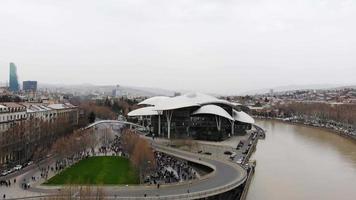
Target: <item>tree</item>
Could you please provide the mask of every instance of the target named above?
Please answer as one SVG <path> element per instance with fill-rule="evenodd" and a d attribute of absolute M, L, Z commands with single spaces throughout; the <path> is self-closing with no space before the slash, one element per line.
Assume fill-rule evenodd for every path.
<path fill-rule="evenodd" d="M 138 169 L 140 175 L 140 179 L 142 183 L 142 181 L 146 175 L 150 173 L 155 167 L 155 159 L 153 151 L 150 146 L 149 142 L 143 138 L 139 138 L 137 142 L 134 147 L 134 149 L 130 157 L 130 160 L 134 166 Z"/>
<path fill-rule="evenodd" d="M 156 167 L 155 164 L 156 164 L 153 150 L 151 147 L 149 143 L 146 139 L 142 138 L 136 133 L 130 129 L 124 129 L 121 137 L 122 139 L 122 143 L 124 151 L 129 154 L 129 157 L 131 162 L 135 167 L 138 171 L 140 175 L 140 180 L 142 181 L 145 176 L 149 173 Z"/>
<path fill-rule="evenodd" d="M 94 112 L 92 112 L 94 111 L 90 112 L 89 117 L 88 116 L 89 123 L 91 123 L 95 122 L 96 116 Z"/>

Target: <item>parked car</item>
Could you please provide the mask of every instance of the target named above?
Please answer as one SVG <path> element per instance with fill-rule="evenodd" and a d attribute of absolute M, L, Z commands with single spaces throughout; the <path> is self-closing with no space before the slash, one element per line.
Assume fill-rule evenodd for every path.
<path fill-rule="evenodd" d="M 5 176 L 9 174 L 10 172 L 7 170 L 3 170 L 1 174 L 1 176 Z"/>
<path fill-rule="evenodd" d="M 230 151 L 225 151 L 224 154 L 227 155 L 231 155 L 234 154 Z"/>
<path fill-rule="evenodd" d="M 234 159 L 237 154 L 234 152 L 230 155 L 230 159 Z"/>
<path fill-rule="evenodd" d="M 242 164 L 243 160 L 243 157 L 239 158 L 236 162 L 238 164 Z"/>
<path fill-rule="evenodd" d="M 0 174 L 3 176 L 5 176 L 13 172 L 15 170 L 11 169 L 7 169 L 9 170 L 5 170 Z"/>
<path fill-rule="evenodd" d="M 33 164 L 33 161 L 28 161 L 27 163 L 23 164 L 23 167 L 25 167 Z"/>
<path fill-rule="evenodd" d="M 21 169 L 22 169 L 22 165 L 17 165 L 12 169 L 16 171 L 17 171 Z"/>

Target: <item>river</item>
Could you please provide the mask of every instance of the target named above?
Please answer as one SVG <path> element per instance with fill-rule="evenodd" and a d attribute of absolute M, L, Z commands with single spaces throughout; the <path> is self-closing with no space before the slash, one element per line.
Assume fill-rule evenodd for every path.
<path fill-rule="evenodd" d="M 290 124 L 271 120 L 261 120 L 256 123 L 267 131 L 265 140 L 259 140 L 256 150 L 251 159 L 257 160 L 257 165 L 255 173 L 248 192 L 247 200 L 298 200 L 302 199 L 321 200 L 356 200 L 356 141 L 343 137 L 328 131 L 316 128 Z"/>

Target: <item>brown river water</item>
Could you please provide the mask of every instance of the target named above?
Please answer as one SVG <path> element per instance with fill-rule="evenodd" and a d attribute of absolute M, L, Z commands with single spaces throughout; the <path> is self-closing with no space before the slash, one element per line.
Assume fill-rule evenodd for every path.
<path fill-rule="evenodd" d="M 265 139 L 259 141 L 255 152 L 251 159 L 257 160 L 257 167 L 247 195 L 247 200 L 298 200 L 302 199 L 321 200 L 356 200 L 356 141 L 348 138 L 343 137 L 329 131 L 321 129 L 299 125 L 290 124 L 271 120 L 261 120 L 256 123 L 267 131 Z"/>

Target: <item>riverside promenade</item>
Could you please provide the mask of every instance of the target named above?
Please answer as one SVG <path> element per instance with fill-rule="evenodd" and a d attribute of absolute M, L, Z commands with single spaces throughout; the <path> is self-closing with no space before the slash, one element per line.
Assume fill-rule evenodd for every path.
<path fill-rule="evenodd" d="M 162 185 L 159 189 L 155 186 L 146 185 L 132 186 L 101 186 L 106 199 L 197 199 L 210 197 L 233 189 L 243 184 L 247 176 L 246 171 L 238 165 L 227 161 L 214 158 L 209 158 L 209 156 L 186 152 L 169 147 L 157 144 L 153 144 L 156 150 L 184 159 L 207 166 L 214 170 L 210 173 L 203 176 L 196 180 L 176 184 Z M 18 185 L 11 186 L 13 192 L 8 191 L 7 199 L 22 199 L 26 197 L 28 199 L 39 199 L 55 195 L 61 190 L 65 187 L 60 187 L 42 186 L 34 182 L 28 190 L 22 190 L 20 184 L 24 179 L 28 180 L 39 171 L 34 168 L 23 174 L 17 177 Z M 49 163 L 43 163 L 43 167 L 51 164 Z M 75 198 L 75 191 L 73 194 Z"/>
<path fill-rule="evenodd" d="M 163 184 L 158 188 L 154 185 L 120 186 L 99 186 L 106 199 L 195 199 L 210 198 L 233 190 L 245 184 L 247 176 L 247 169 L 245 165 L 245 159 L 243 163 L 237 164 L 235 159 L 229 159 L 225 157 L 189 152 L 170 147 L 166 142 L 157 140 L 152 140 L 152 146 L 158 151 L 198 164 L 205 166 L 213 170 L 209 173 L 205 174 L 194 180 L 172 184 Z M 39 167 L 44 167 L 51 166 L 55 161 L 51 159 L 47 159 L 38 166 L 33 166 L 14 177 L 10 178 L 17 178 L 17 183 L 9 188 L 0 188 L 0 195 L 7 193 L 6 199 L 43 199 L 47 197 L 62 195 L 67 188 L 64 186 L 45 186 L 41 184 L 46 181 L 42 179 L 30 183 L 30 188 L 26 190 L 21 189 L 21 183 L 22 183 L 34 176 L 39 176 Z M 78 192 L 73 191 L 71 196 L 75 198 Z M 248 137 L 244 136 L 244 141 L 249 141 Z M 53 172 L 48 178 L 55 175 Z"/>

